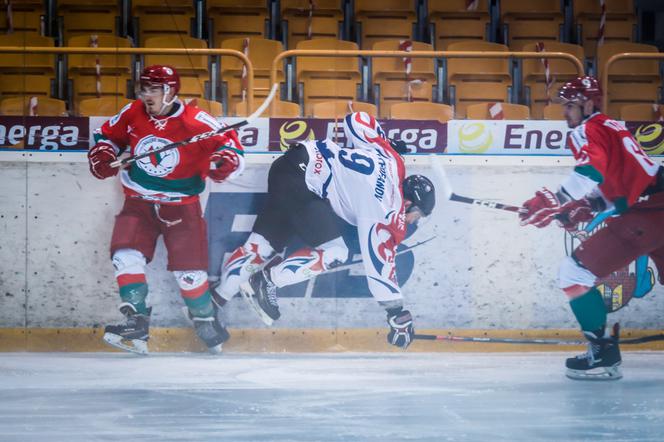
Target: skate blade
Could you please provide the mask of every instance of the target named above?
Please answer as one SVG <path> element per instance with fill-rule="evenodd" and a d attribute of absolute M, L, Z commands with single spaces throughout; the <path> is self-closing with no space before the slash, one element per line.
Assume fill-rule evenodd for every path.
<path fill-rule="evenodd" d="M 242 296 L 249 304 L 257 314 L 263 323 L 270 327 L 273 324 L 274 320 L 264 312 L 253 296 L 254 292 L 249 283 L 246 282 L 240 285 L 240 292 Z"/>
<path fill-rule="evenodd" d="M 147 342 L 141 340 L 135 339 L 123 339 L 121 336 L 110 333 L 105 333 L 103 337 L 104 341 L 112 346 L 129 352 L 141 355 L 148 355 L 149 353 L 147 345 Z"/>
<path fill-rule="evenodd" d="M 604 381 L 619 380 L 623 376 L 618 364 L 611 367 L 599 367 L 589 370 L 579 370 L 567 369 L 566 376 L 571 379 L 576 380 Z"/>
<path fill-rule="evenodd" d="M 218 345 L 212 347 L 208 347 L 208 352 L 213 355 L 218 355 L 222 354 L 223 345 L 222 344 L 218 344 Z"/>

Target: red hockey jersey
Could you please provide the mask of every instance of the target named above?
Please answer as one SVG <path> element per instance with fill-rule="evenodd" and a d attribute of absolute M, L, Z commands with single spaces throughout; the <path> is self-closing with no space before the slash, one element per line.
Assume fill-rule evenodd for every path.
<path fill-rule="evenodd" d="M 605 199 L 614 204 L 618 212 L 622 212 L 628 207 L 635 203 L 646 187 L 653 183 L 659 166 L 642 150 L 638 143 L 624 125 L 597 112 L 570 133 L 568 144 L 576 160 L 575 172 L 562 186 L 573 198 L 579 199 L 589 194 L 591 189 L 587 183 L 598 187 Z"/>
<path fill-rule="evenodd" d="M 242 155 L 243 149 L 234 130 L 213 137 L 147 157 L 134 163 L 121 171 L 121 181 L 126 195 L 165 203 L 175 204 L 188 203 L 196 200 L 205 187 L 205 181 L 210 165 L 210 154 L 223 147 L 232 149 Z M 221 124 L 207 113 L 195 107 L 178 101 L 179 107 L 172 115 L 163 117 L 153 117 L 146 113 L 143 103 L 139 99 L 123 108 L 119 113 L 103 124 L 95 136 L 97 142 L 106 142 L 112 145 L 117 153 L 129 148 L 131 155 L 137 155 L 154 150 L 171 143 L 183 140 L 198 134 L 221 128 Z"/>

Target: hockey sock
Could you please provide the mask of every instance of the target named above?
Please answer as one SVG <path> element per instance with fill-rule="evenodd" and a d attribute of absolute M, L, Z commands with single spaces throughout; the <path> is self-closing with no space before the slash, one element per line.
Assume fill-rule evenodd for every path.
<path fill-rule="evenodd" d="M 597 288 L 593 287 L 590 291 L 570 301 L 571 309 L 575 316 L 583 331 L 594 332 L 598 330 L 603 330 L 605 326 L 607 318 L 606 308 L 601 294 Z"/>
<path fill-rule="evenodd" d="M 207 272 L 203 271 L 174 271 L 181 293 L 181 295 L 190 312 L 193 317 L 208 317 L 213 316 L 214 310 L 207 280 Z"/>
<path fill-rule="evenodd" d="M 220 284 L 216 291 L 223 299 L 229 300 L 239 292 L 239 287 L 242 283 L 247 281 L 252 274 L 262 269 L 270 257 L 274 254 L 274 250 L 266 238 L 259 234 L 255 233 L 251 233 L 245 244 L 239 247 L 233 252 L 224 265 Z"/>
<path fill-rule="evenodd" d="M 278 287 L 282 287 L 298 283 L 316 276 L 328 270 L 341 264 L 347 260 L 349 252 L 342 238 L 339 237 L 320 245 L 317 249 L 307 248 L 300 249 L 290 255 L 277 265 L 270 270 L 270 275 L 273 283 Z"/>
<path fill-rule="evenodd" d="M 121 274 L 117 276 L 120 296 L 123 302 L 129 303 L 134 306 L 138 314 L 148 314 L 147 306 L 145 301 L 148 293 L 148 289 L 145 274 Z"/>

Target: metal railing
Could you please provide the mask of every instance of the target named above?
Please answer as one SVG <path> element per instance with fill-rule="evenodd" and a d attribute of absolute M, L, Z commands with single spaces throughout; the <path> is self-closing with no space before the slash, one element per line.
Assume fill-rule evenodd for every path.
<path fill-rule="evenodd" d="M 239 51 L 230 49 L 207 49 L 197 48 L 193 49 L 179 48 L 141 48 L 85 47 L 0 47 L 0 54 L 14 53 L 23 54 L 34 54 L 38 53 L 55 54 L 74 54 L 107 55 L 151 55 L 196 56 L 232 56 L 240 59 L 247 68 L 247 88 L 248 110 L 250 114 L 253 110 L 254 80 L 254 69 L 252 64 L 248 57 L 243 53 Z"/>

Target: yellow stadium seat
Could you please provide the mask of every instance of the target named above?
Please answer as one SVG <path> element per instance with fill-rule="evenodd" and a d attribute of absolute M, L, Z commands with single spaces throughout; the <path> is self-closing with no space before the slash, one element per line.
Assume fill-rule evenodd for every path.
<path fill-rule="evenodd" d="M 504 103 L 500 103 L 504 114 L 504 119 L 509 120 L 525 120 L 530 118 L 530 111 L 528 106 L 518 104 Z M 474 120 L 487 120 L 491 119 L 489 108 L 490 103 L 477 103 L 466 107 L 466 118 Z"/>
<path fill-rule="evenodd" d="M 300 117 L 300 106 L 296 103 L 279 100 L 275 98 L 271 104 L 260 116 L 263 117 L 292 118 L 296 118 Z M 249 114 L 247 107 L 247 101 L 242 101 L 235 104 L 235 116 L 248 116 Z M 254 103 L 252 111 L 254 111 L 263 103 L 263 99 L 254 99 Z M 271 107 L 274 106 L 274 110 L 271 115 Z"/>
<path fill-rule="evenodd" d="M 12 17 L 11 22 L 12 28 L 10 29 L 10 21 L 7 13 L 6 2 L 2 1 L 2 6 L 0 12 L 0 34 L 8 34 L 16 32 L 20 33 L 25 32 L 39 34 L 43 33 L 45 11 L 44 6 L 44 1 L 40 0 L 23 0 L 21 1 L 12 1 Z"/>
<path fill-rule="evenodd" d="M 604 43 L 623 42 L 633 42 L 634 29 L 636 25 L 636 16 L 634 12 L 634 0 L 606 0 L 606 18 Z M 583 46 L 586 57 L 595 57 L 597 53 L 597 39 L 601 14 L 600 2 L 596 0 L 573 0 L 573 12 L 577 33 L 577 39 Z"/>
<path fill-rule="evenodd" d="M 281 8 L 282 29 L 286 33 L 288 48 L 295 48 L 300 41 L 308 39 L 325 38 L 338 38 L 340 34 L 340 27 L 343 20 L 342 2 L 338 0 L 315 0 L 311 19 L 309 19 L 310 9 L 310 0 L 283 0 L 280 2 Z M 309 28 L 311 23 L 311 37 L 308 38 Z"/>
<path fill-rule="evenodd" d="M 269 95 L 270 85 L 270 72 L 273 60 L 284 50 L 280 41 L 266 39 L 259 37 L 248 38 L 247 54 L 254 68 L 254 97 L 262 99 Z M 236 103 L 244 100 L 242 93 L 243 89 L 242 80 L 243 64 L 240 59 L 230 56 L 221 56 L 221 80 L 226 83 L 229 108 L 233 109 Z M 245 38 L 231 38 L 221 42 L 220 47 L 224 49 L 233 49 L 244 53 Z M 278 81 L 283 81 L 283 69 L 280 64 L 277 74 Z"/>
<path fill-rule="evenodd" d="M 203 110 L 212 116 L 215 117 L 223 116 L 223 110 L 222 105 L 220 102 L 208 100 L 201 98 L 184 98 L 185 103 Z"/>
<path fill-rule="evenodd" d="M 313 105 L 312 117 L 317 118 L 331 118 L 340 119 L 349 113 L 354 112 L 365 112 L 373 116 L 377 116 L 377 109 L 374 104 L 358 101 L 331 100 L 329 101 L 319 102 Z"/>
<path fill-rule="evenodd" d="M 608 85 L 601 85 L 607 88 L 609 101 L 608 106 L 608 114 L 616 119 L 620 114 L 620 108 L 627 104 L 645 103 L 649 104 L 657 101 L 659 89 L 661 85 L 661 79 L 659 75 L 658 60 L 628 59 L 613 63 L 609 69 L 609 76 Z M 658 53 L 658 48 L 654 46 L 636 43 L 624 43 L 617 42 L 603 44 L 599 49 L 597 57 L 599 74 L 603 74 L 607 61 L 615 54 L 627 52 L 647 52 Z"/>
<path fill-rule="evenodd" d="M 357 100 L 357 87 L 361 80 L 358 57 L 306 57 L 298 57 L 296 61 L 296 71 L 297 83 L 301 85 L 302 98 L 304 102 L 304 114 L 308 116 L 312 114 L 314 103 L 339 99 L 344 100 Z M 297 49 L 356 50 L 358 45 L 352 42 L 333 39 L 318 39 L 314 40 L 304 40 L 297 44 Z"/>
<path fill-rule="evenodd" d="M 187 99 L 194 98 L 201 99 L 206 97 L 206 84 L 207 78 L 194 76 L 190 77 L 185 77 L 181 76 L 180 79 L 181 86 L 178 95 L 181 99 Z"/>
<path fill-rule="evenodd" d="M 508 89 L 512 84 L 508 58 L 449 58 L 447 62 L 448 71 L 447 76 L 448 85 L 454 88 L 453 104 L 455 109 L 455 115 L 459 118 L 464 118 L 466 106 L 476 103 L 487 102 L 508 102 Z M 467 51 L 508 52 L 507 46 L 495 43 L 469 41 L 452 43 L 448 47 L 449 51 Z"/>
<path fill-rule="evenodd" d="M 35 116 L 67 116 L 66 105 L 64 101 L 47 97 L 18 96 L 7 98 L 0 100 L 0 115 L 25 116 L 30 115 L 31 99 L 36 97 L 36 110 L 34 113 Z"/>
<path fill-rule="evenodd" d="M 433 58 L 411 58 L 411 71 L 409 75 L 405 73 L 406 68 L 403 57 L 373 57 L 372 62 L 372 84 L 379 86 L 379 115 L 387 118 L 390 114 L 389 108 L 392 104 L 398 102 L 408 101 L 409 86 L 412 101 L 432 101 L 432 92 L 436 78 Z M 388 40 L 374 43 L 373 50 L 390 51 L 399 51 L 400 40 Z M 412 51 L 429 51 L 434 50 L 430 44 L 418 42 L 412 42 Z"/>
<path fill-rule="evenodd" d="M 180 56 L 168 55 L 155 55 L 145 55 L 145 66 L 156 65 L 168 65 L 174 67 L 181 76 L 187 76 L 201 74 L 208 75 L 208 56 L 204 55 L 197 55 L 189 54 Z M 169 36 L 151 37 L 145 40 L 145 48 L 166 48 L 207 49 L 207 41 L 184 35 L 175 36 L 171 35 Z"/>
<path fill-rule="evenodd" d="M 264 0 L 246 0 L 239 2 L 236 0 L 207 0 L 207 15 L 211 22 L 210 39 L 211 37 L 211 45 L 218 47 L 222 41 L 231 38 L 259 37 L 262 38 L 267 38 L 270 12 L 267 7 L 267 2 Z"/>
<path fill-rule="evenodd" d="M 87 73 L 80 75 L 74 72 L 70 74 L 71 86 L 70 95 L 73 100 L 74 106 L 74 111 L 78 111 L 78 103 L 86 99 L 108 97 L 106 98 L 117 99 L 125 98 L 128 94 L 128 86 L 131 76 L 127 73 L 106 73 L 100 77 L 100 92 L 97 91 L 97 79 L 96 75 L 90 75 Z"/>
<path fill-rule="evenodd" d="M 653 103 L 649 104 L 645 103 L 638 103 L 640 104 L 625 105 L 620 108 L 620 119 L 626 121 L 658 121 L 664 117 L 664 108 L 661 104 Z"/>
<path fill-rule="evenodd" d="M 564 120 L 564 113 L 563 106 L 559 104 L 553 103 L 548 105 L 544 106 L 543 111 L 543 118 L 546 120 Z"/>
<path fill-rule="evenodd" d="M 444 123 L 454 118 L 453 108 L 450 106 L 445 104 L 424 102 L 404 102 L 400 103 L 394 103 L 390 109 L 390 118 L 395 119 L 418 120 L 436 120 L 442 123 Z"/>
<path fill-rule="evenodd" d="M 47 97 L 51 95 L 53 79 L 40 74 L 4 74 L 0 76 L 0 96 L 4 97 L 20 95 Z"/>
<path fill-rule="evenodd" d="M 359 40 L 363 49 L 368 49 L 372 48 L 375 42 L 390 39 L 410 40 L 413 36 L 413 29 L 416 23 L 417 19 L 415 12 L 415 2 L 408 0 L 383 0 L 379 2 L 372 0 L 355 0 L 355 19 L 360 30 Z"/>
<path fill-rule="evenodd" d="M 77 107 L 77 115 L 84 117 L 99 116 L 111 116 L 115 115 L 125 106 L 133 102 L 133 100 L 117 96 L 113 97 L 105 96 L 106 97 L 84 99 L 78 102 Z"/>
<path fill-rule="evenodd" d="M 137 21 L 137 25 L 139 33 L 138 39 L 141 46 L 146 46 L 148 38 L 153 37 L 170 35 L 171 36 L 187 36 L 191 33 L 192 23 L 194 16 L 193 2 L 190 0 L 133 0 L 132 3 L 133 14 Z"/>
<path fill-rule="evenodd" d="M 504 34 L 508 37 L 508 47 L 518 50 L 525 44 L 542 41 L 546 43 L 559 41 L 562 33 L 563 17 L 560 0 L 531 0 L 527 1 L 517 0 L 500 0 L 500 11 Z"/>
<path fill-rule="evenodd" d="M 484 40 L 487 38 L 490 19 L 488 8 L 488 0 L 479 0 L 476 10 L 468 10 L 466 0 L 428 0 L 428 19 L 432 27 L 431 31 L 433 44 L 437 50 L 446 50 L 449 44 L 459 41 L 471 40 Z"/>
<path fill-rule="evenodd" d="M 541 59 L 524 59 L 522 63 L 522 71 L 523 85 L 526 92 L 526 102 L 530 105 L 532 119 L 541 119 L 543 115 L 543 109 L 556 94 L 561 85 L 579 75 L 574 64 L 569 61 L 554 58 L 548 59 L 550 75 L 552 83 L 549 89 L 549 94 L 547 97 L 545 69 Z M 544 52 L 561 52 L 568 53 L 575 56 L 581 62 L 583 62 L 584 56 L 583 47 L 576 45 L 566 43 L 554 42 L 548 42 L 544 43 Z M 532 52 L 536 52 L 536 44 L 532 43 L 523 46 L 522 51 Z"/>
<path fill-rule="evenodd" d="M 128 74 L 131 69 L 131 56 L 127 54 L 103 55 L 96 56 L 89 54 L 72 54 L 68 56 L 67 62 L 69 71 L 86 72 L 96 72 L 97 59 L 101 67 L 102 73 L 111 72 L 124 72 Z M 131 43 L 129 39 L 111 35 L 106 35 L 102 34 L 97 36 L 96 45 L 101 48 L 127 48 L 131 47 Z M 67 43 L 67 47 L 93 47 L 92 35 L 79 35 L 68 38 Z"/>
<path fill-rule="evenodd" d="M 93 34 L 98 35 L 106 35 L 113 36 L 116 32 L 116 17 L 109 14 L 85 13 L 69 13 L 63 16 L 63 34 L 65 40 L 77 35 L 84 35 L 88 36 Z"/>
<path fill-rule="evenodd" d="M 34 53 L 36 54 L 3 54 L 0 58 L 0 73 L 28 73 L 53 75 L 55 71 L 55 56 L 51 54 Z M 27 46 L 46 47 L 54 47 L 54 40 L 51 38 L 32 33 L 17 33 L 12 34 L 0 35 L 0 46 L 16 46 L 23 47 Z"/>

